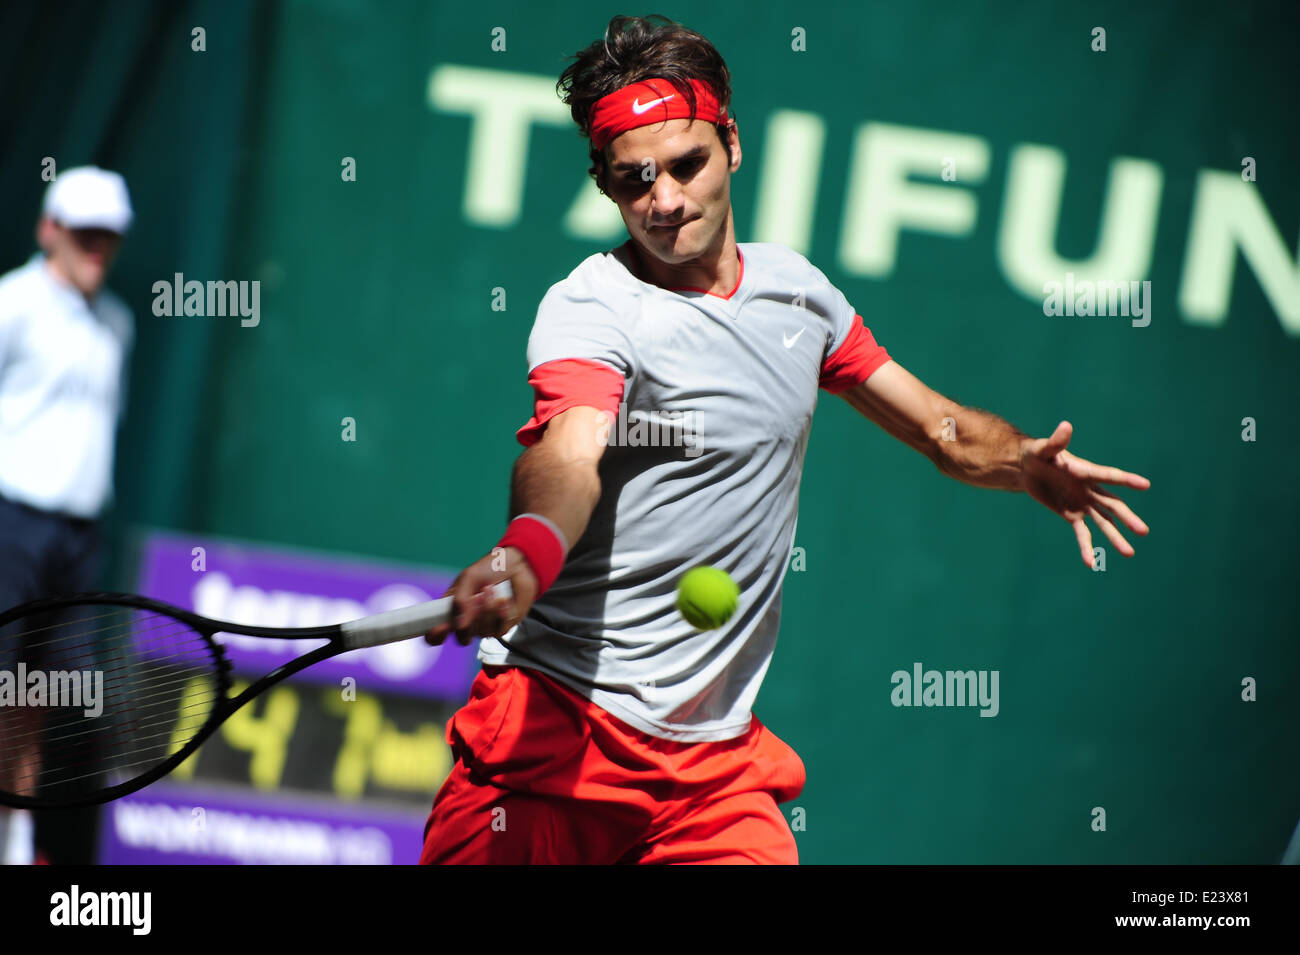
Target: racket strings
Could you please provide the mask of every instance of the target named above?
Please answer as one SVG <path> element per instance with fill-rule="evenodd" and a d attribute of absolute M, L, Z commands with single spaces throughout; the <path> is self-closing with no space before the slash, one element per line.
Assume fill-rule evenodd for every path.
<path fill-rule="evenodd" d="M 115 606 L 107 609 L 111 612 L 63 620 L 52 624 L 28 629 L 13 636 L 32 650 L 41 650 L 62 642 L 77 641 L 84 644 L 89 637 L 101 639 L 110 634 L 122 635 L 133 634 L 139 637 L 148 637 L 151 631 L 164 630 L 194 632 L 188 625 L 172 617 L 138 609 Z M 120 615 L 124 609 L 147 615 L 157 621 L 152 627 L 141 627 L 137 621 L 129 619 L 115 625 L 93 629 L 84 629 L 84 624 Z M 34 635 L 56 631 L 62 635 L 49 640 L 37 641 L 31 639 Z"/>
<path fill-rule="evenodd" d="M 160 701 L 159 710 L 176 718 L 150 723 L 142 722 L 142 715 L 150 708 L 147 702 L 133 706 L 138 715 L 127 726 L 119 725 L 106 730 L 94 729 L 80 729 L 76 732 L 59 735 L 58 729 L 78 726 L 84 721 L 75 717 L 65 720 L 63 726 L 53 723 L 22 733 L 6 734 L 6 752 L 13 745 L 39 740 L 46 747 L 73 739 L 100 734 L 100 738 L 108 739 L 141 729 L 145 729 L 162 723 L 188 725 L 185 718 L 190 710 L 200 710 L 199 719 L 204 720 L 218 696 L 215 692 L 209 691 L 205 697 L 199 701 L 173 706 L 176 694 L 160 694 L 154 697 Z M 4 766 L 5 760 L 0 757 L 0 766 Z"/>
<path fill-rule="evenodd" d="M 111 784 L 111 773 L 159 765 L 198 734 L 220 699 L 218 675 L 222 662 L 213 644 L 183 621 L 142 608 L 88 604 L 67 608 L 58 618 L 46 612 L 20 619 L 0 629 L 0 681 L 8 670 L 9 699 L 0 685 L 0 790 L 18 795 L 68 799 L 90 794 Z M 34 673 L 44 674 L 44 695 L 39 694 L 40 678 L 33 684 Z M 27 678 L 20 686 L 18 676 L 25 671 Z"/>

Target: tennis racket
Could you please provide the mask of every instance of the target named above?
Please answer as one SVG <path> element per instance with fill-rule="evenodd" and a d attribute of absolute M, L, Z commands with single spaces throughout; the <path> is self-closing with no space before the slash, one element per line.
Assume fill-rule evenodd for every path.
<path fill-rule="evenodd" d="M 269 628 L 218 621 L 137 594 L 89 593 L 34 601 L 0 614 L 0 804 L 18 808 L 70 808 L 107 802 L 140 789 L 161 778 L 190 756 L 225 720 L 259 694 L 317 662 L 357 649 L 410 639 L 453 619 L 453 598 L 447 597 L 337 625 L 306 628 Z M 286 640 L 328 640 L 232 694 L 231 666 L 216 635 L 223 633 Z M 494 595 L 511 599 L 510 586 L 505 582 L 493 586 Z"/>

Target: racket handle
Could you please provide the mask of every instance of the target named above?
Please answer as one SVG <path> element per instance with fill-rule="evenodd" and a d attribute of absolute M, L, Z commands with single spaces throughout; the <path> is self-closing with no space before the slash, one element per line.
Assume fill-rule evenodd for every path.
<path fill-rule="evenodd" d="M 419 636 L 436 626 L 447 623 L 451 620 L 454 599 L 449 596 L 407 607 L 369 616 L 340 625 L 343 641 L 349 649 L 380 645 Z M 496 583 L 490 588 L 499 596 L 512 600 L 513 590 L 507 581 Z"/>

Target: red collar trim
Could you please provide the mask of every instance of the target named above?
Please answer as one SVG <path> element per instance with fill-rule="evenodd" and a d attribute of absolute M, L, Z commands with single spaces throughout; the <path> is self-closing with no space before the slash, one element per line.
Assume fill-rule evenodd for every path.
<path fill-rule="evenodd" d="M 726 295 L 722 295 L 703 289 L 696 287 L 673 287 L 667 290 L 676 291 L 691 291 L 711 295 L 727 300 L 731 299 L 739 288 L 743 280 L 744 270 L 744 262 L 743 253 L 737 243 L 737 252 L 739 260 L 739 273 L 735 286 Z"/>

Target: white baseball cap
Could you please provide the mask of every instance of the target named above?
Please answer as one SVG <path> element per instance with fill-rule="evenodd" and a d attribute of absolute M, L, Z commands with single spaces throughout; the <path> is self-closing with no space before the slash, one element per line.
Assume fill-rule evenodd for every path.
<path fill-rule="evenodd" d="M 42 213 L 68 228 L 102 228 L 124 235 L 133 221 L 133 213 L 125 181 L 121 175 L 92 166 L 84 166 L 67 170 L 59 175 L 46 191 Z"/>

